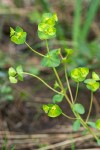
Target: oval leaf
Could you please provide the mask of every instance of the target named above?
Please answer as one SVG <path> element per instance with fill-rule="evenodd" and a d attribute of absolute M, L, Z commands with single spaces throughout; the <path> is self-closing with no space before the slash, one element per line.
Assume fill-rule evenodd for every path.
<path fill-rule="evenodd" d="M 78 131 L 80 127 L 80 120 L 79 119 L 75 121 L 73 125 L 73 129 L 74 131 Z"/>
<path fill-rule="evenodd" d="M 9 79 L 11 83 L 17 83 L 17 79 L 14 77 L 10 76 Z"/>
<path fill-rule="evenodd" d="M 23 71 L 22 66 L 18 66 L 16 69 L 18 75 L 18 79 L 21 81 L 23 81 Z"/>
<path fill-rule="evenodd" d="M 43 109 L 45 113 L 48 113 L 49 109 L 49 106 L 45 105 L 43 105 Z"/>
<path fill-rule="evenodd" d="M 96 128 L 96 124 L 93 122 L 87 122 L 87 124 L 93 128 Z"/>
<path fill-rule="evenodd" d="M 62 102 L 64 95 L 58 94 L 57 94 L 53 96 L 53 103 Z"/>
<path fill-rule="evenodd" d="M 8 72 L 9 76 L 15 77 L 14 76 L 16 75 L 16 70 L 14 68 L 10 67 Z"/>
<path fill-rule="evenodd" d="M 80 114 L 84 114 L 85 112 L 85 110 L 82 104 L 77 103 L 73 105 L 73 107 L 74 111 L 75 111 Z"/>

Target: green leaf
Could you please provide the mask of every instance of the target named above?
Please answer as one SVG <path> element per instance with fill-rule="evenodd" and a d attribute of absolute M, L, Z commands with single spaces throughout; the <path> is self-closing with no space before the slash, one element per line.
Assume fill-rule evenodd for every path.
<path fill-rule="evenodd" d="M 47 105 L 43 105 L 43 110 L 46 111 L 44 112 L 48 114 L 48 116 L 53 118 L 57 117 L 62 114 L 62 110 L 60 108 L 57 104 L 49 104 Z"/>
<path fill-rule="evenodd" d="M 10 76 L 9 79 L 11 83 L 17 83 L 17 79 L 14 77 Z"/>
<path fill-rule="evenodd" d="M 23 31 L 23 29 L 21 27 L 17 26 L 15 31 L 18 33 L 22 33 Z"/>
<path fill-rule="evenodd" d="M 72 55 L 74 51 L 71 49 L 69 49 L 65 48 L 65 52 L 66 52 L 68 56 Z"/>
<path fill-rule="evenodd" d="M 84 81 L 89 72 L 89 69 L 85 67 L 78 67 L 80 68 L 76 68 L 71 71 L 71 78 L 76 82 L 80 82 Z"/>
<path fill-rule="evenodd" d="M 23 71 L 22 66 L 18 66 L 16 69 L 18 75 L 18 79 L 21 81 L 23 81 Z"/>
<path fill-rule="evenodd" d="M 10 67 L 8 71 L 9 76 L 10 76 L 14 77 L 16 74 L 16 70 L 12 67 Z"/>
<path fill-rule="evenodd" d="M 83 82 L 85 83 L 87 88 L 93 92 L 97 91 L 98 90 L 100 86 L 99 82 L 97 82 L 93 79 L 87 79 Z"/>
<path fill-rule="evenodd" d="M 99 81 L 100 79 L 98 74 L 94 72 L 92 72 L 92 79 L 97 80 L 95 81 Z"/>
<path fill-rule="evenodd" d="M 57 20 L 58 22 L 58 19 L 56 13 L 44 13 L 42 16 L 41 22 L 46 22 L 44 23 L 50 24 L 50 21 L 49 23 L 47 22 L 51 20 L 50 19 L 56 22 Z M 53 25 L 55 25 L 54 22 Z"/>
<path fill-rule="evenodd" d="M 27 33 L 23 31 L 23 29 L 18 26 L 17 26 L 14 32 L 14 29 L 10 27 L 10 33 L 11 41 L 17 44 L 23 44 L 27 41 L 26 40 Z"/>
<path fill-rule="evenodd" d="M 77 104 L 73 104 L 73 110 L 80 114 L 84 114 L 85 112 L 85 110 L 82 104 L 76 103 Z"/>
<path fill-rule="evenodd" d="M 94 128 L 96 128 L 96 124 L 93 122 L 87 122 L 88 125 Z"/>
<path fill-rule="evenodd" d="M 48 113 L 49 110 L 49 106 L 47 105 L 43 105 L 43 109 L 45 113 Z"/>
<path fill-rule="evenodd" d="M 100 120 L 99 118 L 96 122 L 96 127 L 99 131 L 100 129 Z"/>
<path fill-rule="evenodd" d="M 64 95 L 58 94 L 57 94 L 53 96 L 53 103 L 62 102 Z"/>
<path fill-rule="evenodd" d="M 47 67 L 56 67 L 60 65 L 59 51 L 61 49 L 55 49 L 57 50 L 53 50 L 48 53 L 47 53 L 46 57 L 43 58 L 41 64 L 42 66 Z"/>
<path fill-rule="evenodd" d="M 10 28 L 10 36 L 13 36 L 15 32 L 13 28 L 11 26 Z"/>
<path fill-rule="evenodd" d="M 80 127 L 80 120 L 79 119 L 75 121 L 73 125 L 73 129 L 74 131 L 78 131 Z"/>

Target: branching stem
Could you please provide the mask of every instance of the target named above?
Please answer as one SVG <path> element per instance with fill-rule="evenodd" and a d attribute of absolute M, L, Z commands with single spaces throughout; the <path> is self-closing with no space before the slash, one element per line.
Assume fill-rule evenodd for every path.
<path fill-rule="evenodd" d="M 25 43 L 30 50 L 39 55 L 43 57 L 44 57 L 46 56 L 42 54 L 33 49 L 26 41 Z"/>
<path fill-rule="evenodd" d="M 62 93 L 54 89 L 44 81 L 44 80 L 37 76 L 33 74 L 27 72 L 23 72 L 23 74 L 29 75 L 34 77 L 38 79 L 39 80 L 50 89 L 55 92 L 59 94 L 60 94 Z"/>
<path fill-rule="evenodd" d="M 71 88 L 69 82 L 66 69 L 66 65 L 64 65 L 65 75 L 66 80 L 68 88 L 70 95 L 72 103 L 74 102 L 73 99 Z"/>
<path fill-rule="evenodd" d="M 69 116 L 62 112 L 62 115 L 69 119 L 74 120 L 72 119 L 76 119 L 78 118 L 73 118 Z"/>

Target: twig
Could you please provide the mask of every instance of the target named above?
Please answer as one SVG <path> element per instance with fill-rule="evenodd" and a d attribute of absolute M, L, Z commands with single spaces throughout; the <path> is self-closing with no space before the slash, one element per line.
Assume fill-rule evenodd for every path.
<path fill-rule="evenodd" d="M 83 140 L 87 141 L 85 140 L 91 139 L 94 137 L 91 135 L 87 135 L 80 137 L 70 140 L 65 140 L 65 141 L 54 144 L 41 148 L 37 149 L 34 150 L 46 150 L 53 149 L 59 147 L 63 147 L 67 145 L 67 146 L 78 141 L 79 142 L 83 141 Z"/>

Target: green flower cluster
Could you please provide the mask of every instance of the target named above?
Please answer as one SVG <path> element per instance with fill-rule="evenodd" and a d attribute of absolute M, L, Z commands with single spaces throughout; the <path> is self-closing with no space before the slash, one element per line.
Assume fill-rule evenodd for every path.
<path fill-rule="evenodd" d="M 83 82 L 85 83 L 87 88 L 93 92 L 97 91 L 99 89 L 100 85 L 99 80 L 100 82 L 100 78 L 98 74 L 94 72 L 92 72 L 92 78 L 91 79 L 87 79 Z"/>
<path fill-rule="evenodd" d="M 94 92 L 98 90 L 100 86 L 100 82 L 99 84 L 100 79 L 99 75 L 97 73 L 93 72 L 92 73 L 92 78 L 90 79 L 85 79 L 87 76 L 89 72 L 89 69 L 85 67 L 78 67 L 80 68 L 76 68 L 71 71 L 71 78 L 76 82 L 80 82 L 84 81 L 84 83 L 85 83 L 87 88 L 91 91 Z"/>
<path fill-rule="evenodd" d="M 12 67 L 10 67 L 8 73 L 10 82 L 13 83 L 17 83 L 19 81 L 17 80 L 22 81 L 23 81 L 23 70 L 21 66 L 19 66 L 15 69 Z"/>
<path fill-rule="evenodd" d="M 84 80 L 88 74 L 89 73 L 89 69 L 85 67 L 78 67 L 80 68 L 76 68 L 71 71 L 71 78 L 76 82 L 80 82 L 84 81 Z"/>
<path fill-rule="evenodd" d="M 48 114 L 48 116 L 54 118 L 60 115 L 61 113 L 62 115 L 62 110 L 60 108 L 57 104 L 50 104 L 46 105 L 43 105 L 43 110 L 46 111 L 44 112 Z"/>
<path fill-rule="evenodd" d="M 15 30 L 11 27 L 10 28 L 10 35 L 11 41 L 15 43 L 16 44 L 23 44 L 27 41 L 26 40 L 27 33 L 23 31 L 23 29 L 21 27 L 17 26 Z"/>
<path fill-rule="evenodd" d="M 41 21 L 38 26 L 38 35 L 41 40 L 51 39 L 52 38 L 56 36 L 56 28 L 54 27 L 56 22 L 57 21 L 58 21 L 57 15 L 55 13 L 53 14 L 49 13 L 45 13 L 42 17 Z"/>

